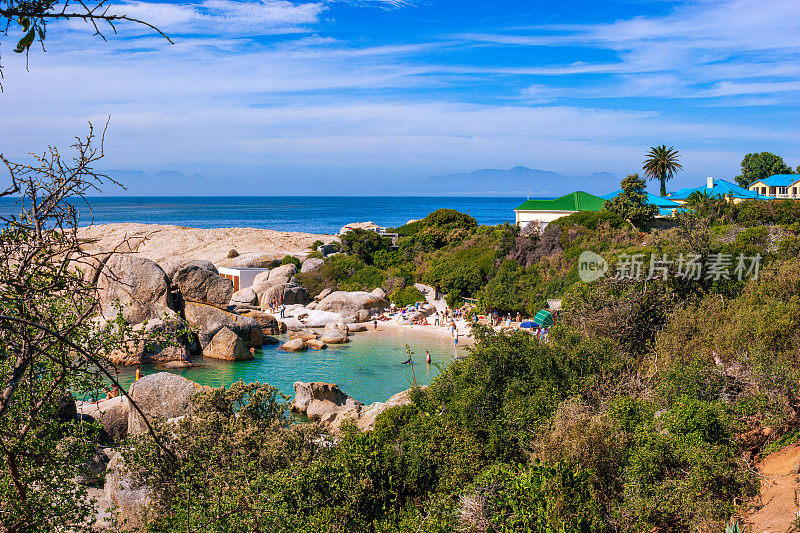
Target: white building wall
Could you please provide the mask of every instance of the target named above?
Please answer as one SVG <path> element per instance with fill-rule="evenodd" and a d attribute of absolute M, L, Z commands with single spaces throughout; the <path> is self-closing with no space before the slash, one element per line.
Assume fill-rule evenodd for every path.
<path fill-rule="evenodd" d="M 541 228 L 546 227 L 552 221 L 562 217 L 577 212 L 575 211 L 519 211 L 515 210 L 516 216 L 516 223 L 523 229 L 529 222 L 538 222 Z"/>
<path fill-rule="evenodd" d="M 225 274 L 239 277 L 239 290 L 252 286 L 256 275 L 262 272 L 269 271 L 267 268 L 245 268 L 223 267 L 219 267 L 218 270 L 221 275 Z"/>

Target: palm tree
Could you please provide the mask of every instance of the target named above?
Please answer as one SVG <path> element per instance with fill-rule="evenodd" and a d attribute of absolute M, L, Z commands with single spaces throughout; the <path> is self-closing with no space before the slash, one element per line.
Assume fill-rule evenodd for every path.
<path fill-rule="evenodd" d="M 647 178 L 660 180 L 661 187 L 660 192 L 660 196 L 666 196 L 666 182 L 674 177 L 678 170 L 682 170 L 682 166 L 678 161 L 680 153 L 672 147 L 667 148 L 665 144 L 660 146 L 651 147 L 647 153 L 643 165 L 643 169 Z"/>

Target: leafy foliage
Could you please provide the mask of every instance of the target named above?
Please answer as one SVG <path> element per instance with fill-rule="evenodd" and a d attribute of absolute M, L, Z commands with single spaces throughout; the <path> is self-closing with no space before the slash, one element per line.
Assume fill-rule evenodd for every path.
<path fill-rule="evenodd" d="M 649 203 L 646 191 L 646 184 L 644 179 L 640 178 L 638 174 L 631 174 L 621 181 L 622 192 L 612 200 L 607 200 L 604 205 L 605 209 L 616 215 L 623 220 L 628 220 L 635 225 L 640 227 L 653 219 L 658 212 L 658 208 L 654 205 Z"/>
<path fill-rule="evenodd" d="M 782 157 L 766 151 L 759 153 L 750 153 L 746 154 L 741 162 L 741 174 L 735 177 L 737 183 L 745 188 L 755 181 L 764 179 L 776 174 L 793 174 L 792 170 L 784 161 Z"/>

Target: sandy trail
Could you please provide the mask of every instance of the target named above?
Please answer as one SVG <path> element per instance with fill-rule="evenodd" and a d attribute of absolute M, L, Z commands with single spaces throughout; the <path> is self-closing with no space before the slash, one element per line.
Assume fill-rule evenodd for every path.
<path fill-rule="evenodd" d="M 796 492 L 800 487 L 800 476 L 790 473 L 800 459 L 800 443 L 796 443 L 771 454 L 761 460 L 758 464 L 758 470 L 761 475 L 761 492 L 760 496 L 762 507 L 746 517 L 745 524 L 750 525 L 752 533 L 786 533 L 797 518 L 800 509 Z"/>

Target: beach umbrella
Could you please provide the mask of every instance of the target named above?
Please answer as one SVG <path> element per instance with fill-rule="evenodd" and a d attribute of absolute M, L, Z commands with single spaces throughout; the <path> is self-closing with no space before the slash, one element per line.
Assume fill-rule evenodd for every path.
<path fill-rule="evenodd" d="M 534 323 L 540 326 L 551 326 L 554 324 L 552 312 L 548 310 L 543 309 L 538 311 L 534 317 Z"/>
<path fill-rule="evenodd" d="M 524 321 L 520 323 L 520 327 L 528 329 L 529 328 L 533 328 L 535 325 L 536 324 L 532 321 Z"/>

